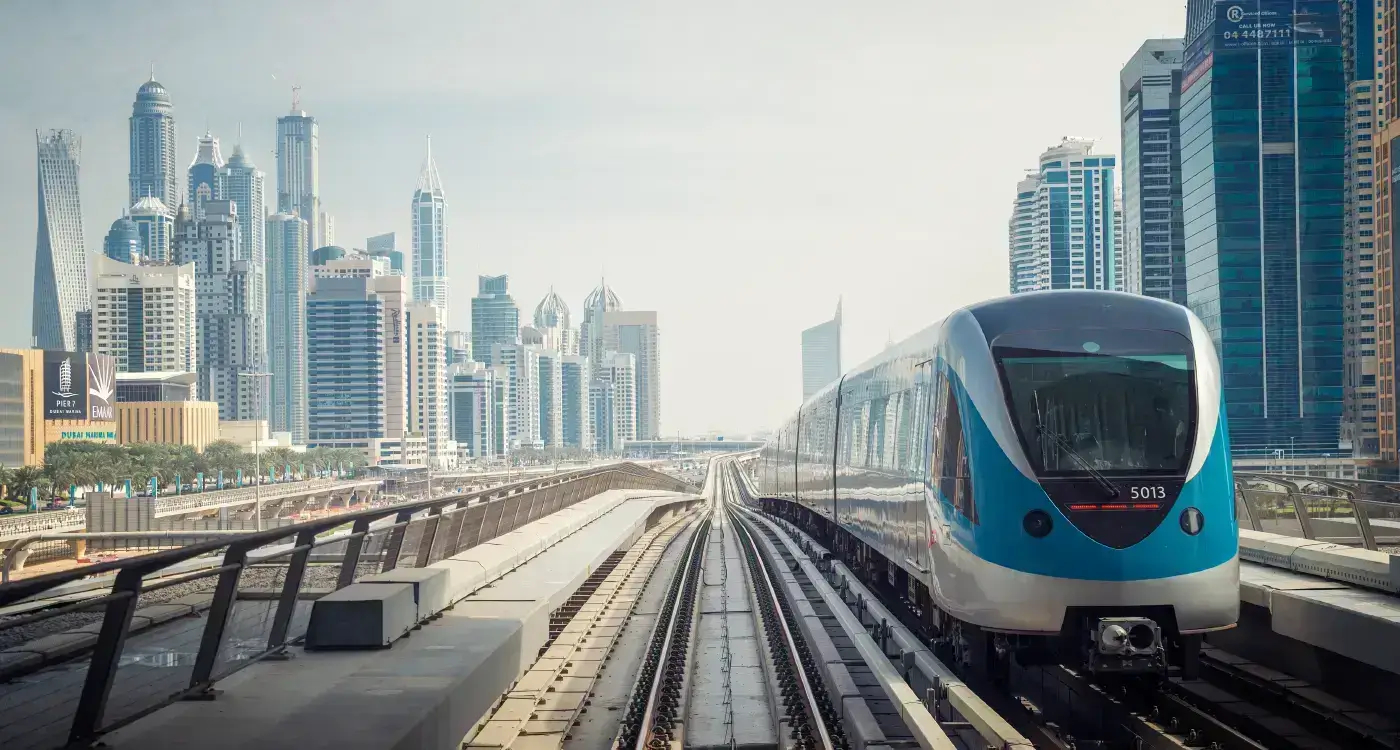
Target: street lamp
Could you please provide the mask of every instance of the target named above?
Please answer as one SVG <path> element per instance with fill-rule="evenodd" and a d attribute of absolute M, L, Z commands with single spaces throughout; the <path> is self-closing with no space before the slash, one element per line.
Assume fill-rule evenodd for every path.
<path fill-rule="evenodd" d="M 254 443 L 255 463 L 254 487 L 255 493 L 255 527 L 257 531 L 263 531 L 263 510 L 261 496 L 260 454 L 262 437 L 256 426 L 258 419 L 262 414 L 261 394 L 262 390 L 261 384 L 255 380 L 254 399 L 254 407 L 255 439 Z M 240 372 L 238 375 L 241 383 L 243 378 L 255 379 L 270 378 L 272 374 L 263 372 Z"/>

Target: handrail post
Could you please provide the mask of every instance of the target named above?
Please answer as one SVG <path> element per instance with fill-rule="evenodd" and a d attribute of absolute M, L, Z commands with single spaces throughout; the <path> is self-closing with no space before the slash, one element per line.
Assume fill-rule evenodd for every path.
<path fill-rule="evenodd" d="M 268 650 L 276 650 L 285 645 L 287 632 L 300 592 L 308 559 L 315 541 L 315 532 L 307 529 L 299 532 L 294 543 L 298 549 L 293 552 L 284 581 L 268 640 Z"/>
<path fill-rule="evenodd" d="M 347 587 L 354 582 L 354 576 L 358 566 L 365 539 L 367 538 L 370 521 L 366 518 L 356 519 L 352 527 L 352 536 L 346 541 L 346 547 L 336 585 L 337 590 Z"/>
<path fill-rule="evenodd" d="M 237 588 L 247 562 L 247 554 L 251 547 L 247 542 L 231 543 L 222 561 L 225 568 L 220 574 L 217 586 L 207 614 L 207 619 L 189 686 L 192 691 L 202 691 L 206 695 L 210 695 L 209 688 L 229 618 L 232 613 L 237 596 Z"/>
<path fill-rule="evenodd" d="M 1235 482 L 1237 495 L 1240 506 L 1244 509 L 1247 519 L 1253 531 L 1263 531 L 1257 510 L 1254 506 L 1248 490 L 1240 479 L 1236 479 Z"/>
<path fill-rule="evenodd" d="M 1376 539 L 1369 519 L 1369 515 L 1364 504 L 1353 497 L 1348 499 L 1352 507 L 1354 516 L 1358 527 L 1364 548 L 1371 551 L 1379 551 Z"/>
<path fill-rule="evenodd" d="M 399 510 L 395 517 L 395 526 L 390 533 L 390 537 L 384 551 L 384 561 L 380 572 L 386 572 L 396 568 L 402 547 L 402 543 L 409 523 L 417 508 Z"/>
<path fill-rule="evenodd" d="M 433 544 L 442 519 L 442 506 L 437 506 L 430 510 L 423 532 L 420 537 L 415 564 L 419 568 L 426 567 L 429 563 Z"/>
<path fill-rule="evenodd" d="M 75 745 L 94 739 L 101 728 L 101 723 L 114 681 L 142 586 L 143 570 L 133 567 L 120 571 L 113 582 L 112 594 L 129 594 L 107 603 L 102 626 L 96 642 L 70 731 L 69 743 Z"/>

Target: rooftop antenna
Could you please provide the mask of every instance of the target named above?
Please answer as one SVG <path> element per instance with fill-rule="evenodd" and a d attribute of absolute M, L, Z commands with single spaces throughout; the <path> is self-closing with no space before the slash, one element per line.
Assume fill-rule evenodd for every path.
<path fill-rule="evenodd" d="M 153 81 L 155 80 L 154 71 L 154 62 L 151 60 L 149 68 L 149 79 L 147 80 Z"/>
<path fill-rule="evenodd" d="M 292 110 L 294 113 L 300 110 L 300 101 L 299 97 L 301 88 L 297 83 L 292 86 Z"/>

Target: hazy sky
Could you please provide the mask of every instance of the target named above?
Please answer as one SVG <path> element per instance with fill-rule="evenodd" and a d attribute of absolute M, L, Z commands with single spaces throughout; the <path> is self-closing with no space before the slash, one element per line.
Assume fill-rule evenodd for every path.
<path fill-rule="evenodd" d="M 1096 0 L 981 2 L 782 0 L 483 2 L 176 2 L 47 0 L 0 4 L 0 268 L 13 285 L 0 295 L 0 346 L 29 341 L 36 214 L 34 130 L 72 128 L 84 139 L 81 184 L 88 252 L 93 255 L 126 201 L 130 103 L 151 66 L 172 95 L 179 129 L 180 180 L 207 126 L 231 155 L 241 121 L 245 150 L 268 176 L 268 199 L 275 202 L 274 121 L 290 108 L 291 83 L 301 84 L 302 107 L 319 120 L 322 204 L 335 216 L 337 245 L 361 248 L 370 234 L 396 230 L 406 250 L 411 242 L 409 206 L 429 133 L 447 194 L 453 327 L 467 330 L 477 275 L 507 273 L 525 320 L 551 284 L 567 299 L 578 323 L 583 298 L 603 273 L 629 309 L 657 309 L 662 327 L 662 426 L 665 433 L 773 427 L 800 399 L 800 330 L 828 318 L 844 294 L 846 368 L 966 303 L 1006 293 L 1007 220 L 1015 183 L 1043 149 L 1065 135 L 1097 137 L 1106 151 L 1118 150 L 1118 70 L 1145 38 L 1181 35 L 1185 9 L 1180 2 Z"/>

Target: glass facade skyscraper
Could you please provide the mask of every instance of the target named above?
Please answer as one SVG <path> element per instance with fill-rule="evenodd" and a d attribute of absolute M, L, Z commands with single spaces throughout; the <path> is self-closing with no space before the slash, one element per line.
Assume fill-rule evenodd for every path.
<path fill-rule="evenodd" d="M 519 309 L 508 291 L 509 280 L 507 275 L 493 277 L 479 276 L 479 293 L 471 301 L 472 345 L 473 357 L 489 366 L 501 363 L 494 361 L 493 344 L 512 344 L 518 341 L 520 325 L 519 320 Z"/>
<path fill-rule="evenodd" d="M 172 213 L 180 203 L 180 186 L 176 180 L 176 158 L 177 134 L 170 94 L 161 84 L 152 79 L 143 84 L 138 90 L 129 122 L 130 142 L 129 206 L 146 197 L 156 198 Z"/>
<path fill-rule="evenodd" d="M 431 141 L 429 140 L 424 166 L 412 201 L 413 251 L 413 297 L 416 302 L 430 304 L 442 310 L 446 321 L 448 308 L 448 278 L 445 266 L 447 235 L 445 222 L 446 203 L 441 181 L 431 154 Z"/>
<path fill-rule="evenodd" d="M 277 213 L 297 213 L 308 225 L 308 247 L 317 248 L 324 244 L 319 235 L 320 198 L 319 189 L 319 128 L 315 119 L 299 109 L 294 101 L 292 113 L 277 119 Z"/>
<path fill-rule="evenodd" d="M 196 156 L 188 171 L 188 201 L 195 219 L 201 221 L 204 217 L 204 205 L 207 201 L 224 199 L 216 176 L 224 164 L 220 149 L 219 140 L 210 133 L 206 133 L 199 141 Z M 244 205 L 240 210 L 248 210 Z"/>
<path fill-rule="evenodd" d="M 1237 456 L 1283 451 L 1299 454 L 1337 453 L 1343 399 L 1343 243 L 1346 88 L 1336 0 L 1264 0 L 1216 5 L 1212 0 L 1189 0 L 1187 54 L 1183 69 L 1181 120 L 1183 195 L 1188 302 L 1207 327 L 1220 355 L 1232 449 Z M 1306 13 L 1321 35 L 1263 39 L 1246 31 L 1269 20 L 1262 14 Z"/>
<path fill-rule="evenodd" d="M 1123 290 L 1186 305 L 1185 265 L 1182 209 L 1179 118 L 1181 73 L 1185 47 L 1182 39 L 1147 40 L 1122 69 L 1120 76 L 1123 206 Z"/>
<path fill-rule="evenodd" d="M 294 443 L 305 444 L 307 432 L 307 373 L 306 306 L 310 280 L 306 244 L 308 230 L 306 221 L 292 214 L 276 214 L 267 218 L 268 344 L 271 380 L 271 422 L 273 430 L 290 432 Z"/>
<path fill-rule="evenodd" d="M 79 312 L 91 309 L 88 260 L 85 249 L 78 178 L 82 142 L 72 131 L 59 130 L 37 134 L 38 196 L 38 222 L 34 274 L 32 332 L 35 347 L 72 352 L 78 348 L 77 317 Z"/>
<path fill-rule="evenodd" d="M 386 301 L 373 291 L 371 278 L 319 278 L 307 302 L 308 397 L 308 447 L 342 447 L 368 450 L 386 435 L 386 315 Z"/>
<path fill-rule="evenodd" d="M 265 177 L 248 158 L 241 145 L 235 147 L 233 155 L 216 173 L 216 192 L 218 199 L 232 201 L 236 206 L 238 214 L 240 245 L 238 258 L 262 262 L 265 258 L 265 228 L 266 208 L 264 192 Z"/>

